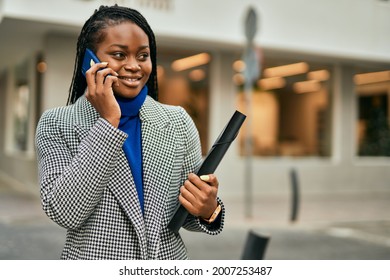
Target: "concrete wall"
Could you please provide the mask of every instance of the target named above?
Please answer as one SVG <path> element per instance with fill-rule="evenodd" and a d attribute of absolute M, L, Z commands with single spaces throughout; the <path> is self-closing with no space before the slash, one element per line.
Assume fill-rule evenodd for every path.
<path fill-rule="evenodd" d="M 240 44 L 244 42 L 243 29 L 243 20 L 249 6 L 255 7 L 259 17 L 259 31 L 256 39 L 258 43 L 268 48 L 311 53 L 357 59 L 366 59 L 390 62 L 390 38 L 387 33 L 390 28 L 390 3 L 378 0 L 329 0 L 317 1 L 297 0 L 293 1 L 279 0 L 178 0 L 117 0 L 84 1 L 68 0 L 61 1 L 39 0 L 32 1 L 26 0 L 3 0 L 4 16 L 59 23 L 63 24 L 81 26 L 84 22 L 100 4 L 110 4 L 114 2 L 138 9 L 145 15 L 152 27 L 159 36 L 186 38 L 227 44 Z"/>
<path fill-rule="evenodd" d="M 47 64 L 47 70 L 44 75 L 43 92 L 41 107 L 42 112 L 46 109 L 66 105 L 68 94 L 68 90 L 70 86 L 72 78 L 76 51 L 76 45 L 77 37 L 72 35 L 52 34 L 48 34 L 44 40 L 45 58 L 44 58 Z"/>

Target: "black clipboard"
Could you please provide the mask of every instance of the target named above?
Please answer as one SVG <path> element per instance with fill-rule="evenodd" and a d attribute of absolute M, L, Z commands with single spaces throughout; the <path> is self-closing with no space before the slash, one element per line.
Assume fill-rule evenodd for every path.
<path fill-rule="evenodd" d="M 219 164 L 224 156 L 230 145 L 234 140 L 238 134 L 239 130 L 247 117 L 239 111 L 235 111 L 233 115 L 230 120 L 220 134 L 209 151 L 206 157 L 197 173 L 198 176 L 210 174 L 214 173 Z M 175 212 L 168 225 L 168 228 L 177 234 L 181 227 L 184 223 L 189 213 L 180 203 L 175 211 Z"/>

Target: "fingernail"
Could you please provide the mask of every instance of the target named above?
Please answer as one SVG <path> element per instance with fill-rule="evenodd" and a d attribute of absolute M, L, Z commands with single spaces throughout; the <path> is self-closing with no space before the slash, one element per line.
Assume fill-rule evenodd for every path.
<path fill-rule="evenodd" d="M 202 175 L 201 174 L 200 179 L 204 181 L 209 181 L 210 178 L 209 175 Z"/>
<path fill-rule="evenodd" d="M 102 66 L 107 66 L 108 64 L 108 62 L 102 62 L 100 63 L 104 65 Z"/>

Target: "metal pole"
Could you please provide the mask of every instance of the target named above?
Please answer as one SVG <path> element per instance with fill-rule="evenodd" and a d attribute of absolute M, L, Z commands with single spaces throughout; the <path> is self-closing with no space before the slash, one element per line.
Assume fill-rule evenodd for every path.
<path fill-rule="evenodd" d="M 244 196 L 245 216 L 248 218 L 252 218 L 253 214 L 253 176 L 252 172 L 253 168 L 253 151 L 252 128 L 252 88 L 253 84 L 259 77 L 260 72 L 259 69 L 259 62 L 255 52 L 253 40 L 257 31 L 257 16 L 255 11 L 253 8 L 249 8 L 245 21 L 245 34 L 247 41 L 243 56 L 243 60 L 245 63 L 245 70 L 244 75 L 245 79 L 244 88 L 246 112 L 247 117 L 245 141 L 245 157 L 244 186 L 245 193 Z"/>
<path fill-rule="evenodd" d="M 297 171 L 293 168 L 290 172 L 291 186 L 291 192 L 292 190 L 291 197 L 291 206 L 290 221 L 293 222 L 297 221 L 298 217 L 299 205 L 299 184 Z"/>
<path fill-rule="evenodd" d="M 253 179 L 252 181 L 253 176 L 252 172 L 253 168 L 253 154 L 252 131 L 252 85 L 248 78 L 246 79 L 244 88 L 245 100 L 246 107 L 247 121 L 246 125 L 247 125 L 245 141 L 245 158 L 246 156 L 245 165 L 244 179 L 245 189 L 245 204 L 244 202 L 245 210 L 245 218 L 253 218 L 253 194 L 252 196 L 253 190 Z"/>

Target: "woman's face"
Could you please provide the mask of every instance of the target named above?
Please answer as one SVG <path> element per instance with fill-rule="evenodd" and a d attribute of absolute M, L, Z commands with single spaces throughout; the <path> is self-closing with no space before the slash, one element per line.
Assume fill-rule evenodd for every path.
<path fill-rule="evenodd" d="M 152 64 L 150 54 L 150 49 L 148 36 L 139 26 L 132 22 L 127 21 L 120 24 L 106 28 L 103 32 L 105 31 L 104 40 L 98 44 L 96 54 L 101 62 L 108 62 L 108 67 L 118 73 L 118 81 L 119 85 L 113 85 L 113 90 L 116 95 L 126 98 L 132 98 L 136 97 L 147 82 L 150 76 L 152 69 Z"/>

